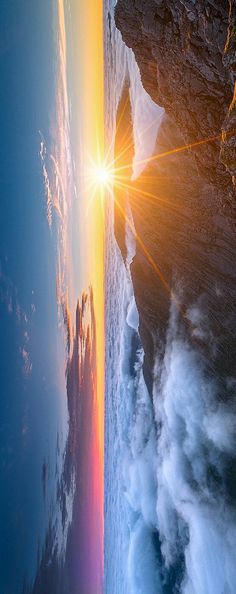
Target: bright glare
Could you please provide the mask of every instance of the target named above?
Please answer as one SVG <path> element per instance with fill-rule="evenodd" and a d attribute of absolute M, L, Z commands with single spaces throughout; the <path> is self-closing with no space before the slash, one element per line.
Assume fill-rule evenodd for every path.
<path fill-rule="evenodd" d="M 109 172 L 107 168 L 103 166 L 101 166 L 97 168 L 96 173 L 97 179 L 100 184 L 105 185 L 108 183 L 109 179 Z"/>
<path fill-rule="evenodd" d="M 112 172 L 110 167 L 105 165 L 106 164 L 101 164 L 97 165 L 97 164 L 92 167 L 91 176 L 93 185 L 94 184 L 101 187 L 105 188 L 111 185 L 112 183 Z"/>

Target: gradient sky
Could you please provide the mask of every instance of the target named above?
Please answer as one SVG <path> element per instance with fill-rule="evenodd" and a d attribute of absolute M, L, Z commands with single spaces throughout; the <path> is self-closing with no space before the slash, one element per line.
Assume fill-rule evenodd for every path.
<path fill-rule="evenodd" d="M 80 503 L 83 509 L 87 508 L 86 527 L 90 534 L 82 537 L 79 547 L 87 547 L 86 562 L 82 554 L 81 568 L 86 567 L 87 577 L 87 590 L 83 579 L 84 592 L 100 593 L 102 589 L 103 577 L 104 520 L 103 516 L 104 500 L 103 486 L 104 464 L 104 249 L 102 197 L 100 190 L 92 187 L 87 175 L 91 160 L 96 160 L 98 153 L 103 154 L 104 115 L 103 76 L 103 0 L 72 2 L 66 12 L 63 0 L 58 0 L 58 64 L 57 69 L 56 116 L 52 124 L 54 141 L 48 158 L 48 150 L 42 139 L 42 160 L 44 171 L 49 228 L 57 235 L 57 254 L 58 262 L 57 285 L 57 298 L 63 312 L 68 344 L 68 357 L 67 370 L 74 356 L 77 324 L 76 319 L 77 301 L 83 291 L 92 289 L 92 311 L 88 310 L 82 323 L 90 329 L 91 344 L 95 350 L 86 367 L 92 379 L 83 396 L 92 401 L 90 424 L 92 435 L 82 468 L 80 463 L 80 480 L 83 484 L 86 497 L 82 494 Z M 86 440 L 86 434 L 90 433 L 87 420 L 80 427 Z M 89 575 L 92 580 L 89 588 Z"/>
<path fill-rule="evenodd" d="M 0 93 L 2 141 L 1 145 L 0 290 L 1 327 L 6 338 L 1 344 L 2 419 L 0 425 L 0 446 L 3 465 L 1 476 L 1 547 L 0 590 L 5 593 L 52 592 L 55 584 L 62 584 L 61 591 L 100 594 L 103 587 L 103 473 L 104 367 L 103 218 L 100 195 L 94 192 L 93 201 L 83 171 L 89 154 L 95 159 L 98 142 L 103 152 L 103 73 L 102 0 L 77 1 L 45 0 L 32 4 L 31 0 L 2 0 L 0 8 L 0 68 L 2 84 Z M 88 383 L 79 381 L 82 371 Z M 73 517 L 75 529 L 70 529 L 70 521 Z M 72 476 L 78 477 L 75 489 Z M 59 545 L 55 557 L 55 539 Z"/>
<path fill-rule="evenodd" d="M 90 0 L 85 3 L 81 1 L 76 3 L 75 18 L 78 23 L 78 62 L 75 58 L 74 68 L 79 71 L 79 77 L 75 76 L 75 80 L 78 87 L 78 103 L 79 115 L 77 145 L 79 151 L 76 155 L 78 178 L 78 189 L 80 210 L 79 214 L 80 226 L 80 240 L 88 246 L 87 255 L 84 285 L 91 284 L 93 288 L 97 335 L 98 410 L 98 430 L 101 465 L 103 457 L 103 430 L 104 408 L 103 396 L 104 390 L 104 362 L 102 353 L 104 353 L 104 228 L 103 211 L 101 198 L 101 190 L 92 188 L 84 175 L 91 160 L 97 161 L 98 150 L 101 156 L 104 152 L 104 75 L 103 52 L 103 0 Z M 83 270 L 81 262 L 81 277 L 83 280 Z"/>
<path fill-rule="evenodd" d="M 2 42 L 0 50 L 0 71 L 2 83 L 0 93 L 0 121 L 2 136 L 0 151 L 0 182 L 1 194 L 0 217 L 0 309 L 1 331 L 1 364 L 0 368 L 1 390 L 0 452 L 1 456 L 0 513 L 1 530 L 0 541 L 0 592 L 21 592 L 24 575 L 32 578 L 36 568 L 38 547 L 45 537 L 49 515 L 50 500 L 55 500 L 55 485 L 51 472 L 47 482 L 47 494 L 45 498 L 42 485 L 42 470 L 44 461 L 51 469 L 60 463 L 56 452 L 57 434 L 62 435 L 66 421 L 65 378 L 62 368 L 63 343 L 58 328 L 57 312 L 55 305 L 55 287 L 51 279 L 55 278 L 56 270 L 54 252 L 55 248 L 48 232 L 45 210 L 44 188 L 39 153 L 40 142 L 39 129 L 50 130 L 49 107 L 53 103 L 55 90 L 54 65 L 54 46 L 52 33 L 53 7 L 50 2 L 33 3 L 26 0 L 22 3 L 3 1 L 0 6 L 0 35 Z"/>
<path fill-rule="evenodd" d="M 91 442 L 93 466 L 91 487 L 94 494 L 90 520 L 90 529 L 97 534 L 99 517 L 101 521 L 99 530 L 102 538 L 98 547 L 96 543 L 98 536 L 94 536 L 92 560 L 96 566 L 96 556 L 103 553 L 103 515 L 99 514 L 103 507 L 104 439 L 104 242 L 102 198 L 100 190 L 92 188 L 86 174 L 91 160 L 97 160 L 98 146 L 101 156 L 104 150 L 104 87 L 103 40 L 103 0 L 90 0 L 86 2 L 72 2 L 70 7 L 71 11 L 72 44 L 71 63 L 67 57 L 67 78 L 71 104 L 71 144 L 74 167 L 73 176 L 76 192 L 73 208 L 74 218 L 77 222 L 72 234 L 71 259 L 74 268 L 72 282 L 68 284 L 70 310 L 73 311 L 73 298 L 69 295 L 78 295 L 82 290 L 91 286 L 93 291 L 94 323 L 96 330 L 96 366 L 93 385 L 94 396 L 93 417 L 93 438 Z M 59 11 L 61 23 L 63 20 L 63 3 L 59 0 Z M 71 242 L 71 234 L 67 240 Z"/>

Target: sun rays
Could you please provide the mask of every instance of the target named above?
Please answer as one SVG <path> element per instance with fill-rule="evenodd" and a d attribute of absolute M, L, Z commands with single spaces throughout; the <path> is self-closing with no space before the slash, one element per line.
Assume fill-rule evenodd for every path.
<path fill-rule="evenodd" d="M 133 137 L 130 141 L 130 130 L 126 128 L 121 137 L 119 151 L 115 155 L 113 159 L 110 158 L 114 148 L 114 141 L 111 142 L 103 160 L 101 157 L 101 152 L 98 148 L 96 160 L 88 158 L 89 163 L 87 168 L 86 181 L 87 189 L 91 192 L 93 197 L 99 189 L 101 194 L 107 191 L 110 197 L 112 190 L 118 188 L 130 191 L 134 191 L 146 199 L 151 199 L 163 202 L 168 202 L 163 198 L 161 198 L 157 195 L 143 189 L 144 184 L 150 184 L 155 181 L 158 190 L 158 179 L 163 179 L 165 176 L 159 177 L 152 173 L 146 174 L 142 171 L 142 189 L 138 185 L 138 179 L 134 184 L 132 180 L 133 164 L 133 159 L 127 161 L 126 156 L 134 147 Z M 222 136 L 221 133 L 214 136 L 199 140 L 195 142 L 182 145 L 169 150 L 152 155 L 144 159 L 137 160 L 134 164 L 146 167 L 150 164 L 162 159 L 167 158 L 176 154 L 195 149 L 202 146 L 221 140 Z M 125 110 L 127 106 L 127 101 L 126 101 L 116 127 L 116 135 L 121 125 Z M 144 135 L 148 128 L 155 124 L 155 121 L 141 132 Z"/>
<path fill-rule="evenodd" d="M 85 180 L 86 188 L 92 197 L 91 202 L 99 189 L 101 195 L 107 190 L 110 197 L 112 191 L 118 188 L 139 194 L 144 199 L 149 199 L 168 204 L 166 199 L 158 195 L 158 180 L 164 178 L 164 176 L 155 176 L 155 174 L 149 174 L 142 173 L 141 182 L 142 187 L 139 187 L 138 179 L 132 182 L 133 160 L 124 163 L 127 153 L 132 149 L 133 143 L 127 140 L 128 133 L 126 130 L 122 138 L 121 149 L 119 153 L 115 155 L 111 161 L 110 156 L 112 152 L 113 142 L 111 142 L 104 159 L 101 158 L 99 150 L 96 160 L 88 159 L 87 172 L 85 176 Z M 180 146 L 167 151 L 156 154 L 141 160 L 136 161 L 136 165 L 144 165 L 145 167 L 154 162 L 185 151 L 188 151 L 221 139 L 221 134 L 209 138 L 200 140 L 196 142 Z M 143 189 L 144 185 L 155 184 L 157 188 L 157 194 Z M 174 205 L 169 202 L 169 207 Z"/>
<path fill-rule="evenodd" d="M 210 137 L 181 145 L 162 152 L 156 153 L 144 159 L 136 160 L 134 165 L 142 165 L 144 169 L 139 178 L 133 179 L 133 161 L 135 152 L 129 95 L 128 91 L 124 100 L 121 100 L 117 113 L 115 136 L 111 141 L 104 155 L 97 144 L 96 159 L 88 158 L 88 164 L 85 183 L 87 186 L 89 199 L 87 207 L 89 213 L 94 201 L 100 198 L 102 211 L 104 211 L 106 199 L 112 201 L 117 214 L 125 228 L 130 230 L 135 237 L 137 245 L 142 252 L 147 262 L 163 285 L 167 294 L 175 301 L 177 308 L 181 310 L 180 305 L 158 263 L 150 253 L 148 247 L 130 222 L 126 207 L 128 201 L 137 220 L 142 220 L 143 214 L 143 202 L 149 202 L 151 207 L 165 209 L 173 219 L 176 213 L 181 216 L 181 205 L 177 200 L 173 201 L 163 195 L 163 181 L 168 184 L 168 175 L 163 175 L 163 169 L 158 173 L 155 167 L 147 167 L 160 160 L 192 150 L 196 151 L 205 145 L 221 141 L 221 133 Z M 144 135 L 148 128 L 155 124 L 154 120 L 148 127 L 143 129 L 140 135 Z"/>
<path fill-rule="evenodd" d="M 91 160 L 88 170 L 87 177 L 90 188 L 95 194 L 97 191 L 101 191 L 111 189 L 113 184 L 113 177 L 114 173 L 112 169 L 109 165 L 106 160 L 102 161 L 99 157 L 97 161 Z"/>

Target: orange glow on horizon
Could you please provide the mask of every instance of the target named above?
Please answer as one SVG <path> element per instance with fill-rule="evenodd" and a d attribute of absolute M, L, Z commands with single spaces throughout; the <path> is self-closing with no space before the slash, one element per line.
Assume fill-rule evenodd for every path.
<path fill-rule="evenodd" d="M 80 67 L 81 71 L 80 84 L 80 113 L 81 129 L 79 133 L 83 159 L 83 165 L 82 178 L 89 165 L 89 159 L 95 162 L 102 161 L 104 153 L 104 70 L 103 47 L 103 0 L 87 0 L 80 3 L 79 14 L 78 33 L 81 37 Z M 94 413 L 96 417 L 96 429 L 95 433 L 97 445 L 94 450 L 94 462 L 98 484 L 98 490 L 102 508 L 102 520 L 104 525 L 103 511 L 104 493 L 104 352 L 105 348 L 104 331 L 104 223 L 101 197 L 103 192 L 102 187 L 96 187 L 92 206 L 89 210 L 89 216 L 85 217 L 84 223 L 87 245 L 88 282 L 92 287 L 93 291 L 96 328 L 97 369 L 96 388 L 96 404 Z M 91 189 L 84 185 L 80 198 L 83 203 L 83 212 L 88 214 L 88 206 L 91 201 Z"/>

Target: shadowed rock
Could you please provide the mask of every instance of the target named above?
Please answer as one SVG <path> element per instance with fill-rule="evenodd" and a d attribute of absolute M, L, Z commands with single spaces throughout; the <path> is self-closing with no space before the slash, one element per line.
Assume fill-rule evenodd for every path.
<path fill-rule="evenodd" d="M 132 48 L 139 66 L 144 87 L 158 104 L 164 106 L 166 114 L 159 130 L 154 155 L 166 154 L 150 162 L 133 187 L 129 195 L 136 231 L 142 242 L 137 242 L 137 252 L 131 268 L 136 300 L 140 317 L 140 333 L 146 355 L 146 376 L 152 374 L 155 353 L 163 354 L 168 323 L 171 294 L 175 294 L 182 322 L 182 331 L 205 357 L 209 374 L 221 378 L 222 394 L 227 392 L 223 379 L 234 373 L 234 364 L 236 353 L 234 329 L 236 324 L 235 310 L 236 296 L 235 252 L 235 191 L 230 174 L 220 162 L 221 126 L 226 117 L 233 90 L 232 80 L 228 65 L 222 63 L 228 31 L 229 2 L 204 2 L 161 0 L 118 0 L 115 17 L 125 43 Z M 198 333 L 189 313 L 193 306 L 198 307 L 202 317 L 202 332 Z M 210 141 L 187 148 L 186 144 L 199 143 L 203 138 Z M 208 331 L 204 335 L 204 324 Z"/>
<path fill-rule="evenodd" d="M 236 89 L 235 85 L 236 67 L 236 5 L 235 0 L 230 0 L 229 23 L 226 43 L 224 52 L 223 61 L 224 64 L 228 69 L 231 75 L 232 84 L 234 84 L 234 94 L 226 117 L 223 125 L 222 132 L 221 160 L 229 172 L 232 176 L 233 182 L 235 185 L 236 165 Z"/>
<path fill-rule="evenodd" d="M 187 144 L 218 136 L 218 138 L 202 146 L 201 152 L 193 148 L 198 169 L 205 176 L 225 192 L 225 202 L 235 202 L 235 190 L 229 183 L 229 173 L 224 168 L 219 158 L 221 139 L 221 128 L 226 117 L 233 93 L 233 84 L 229 67 L 224 61 L 229 19 L 229 1 L 200 0 L 196 3 L 192 0 L 177 1 L 169 0 L 136 0 L 118 0 L 115 15 L 116 22 L 126 44 L 133 49 L 139 67 L 144 88 L 157 103 L 165 108 L 166 112 L 173 120 L 183 137 L 183 142 Z"/>

